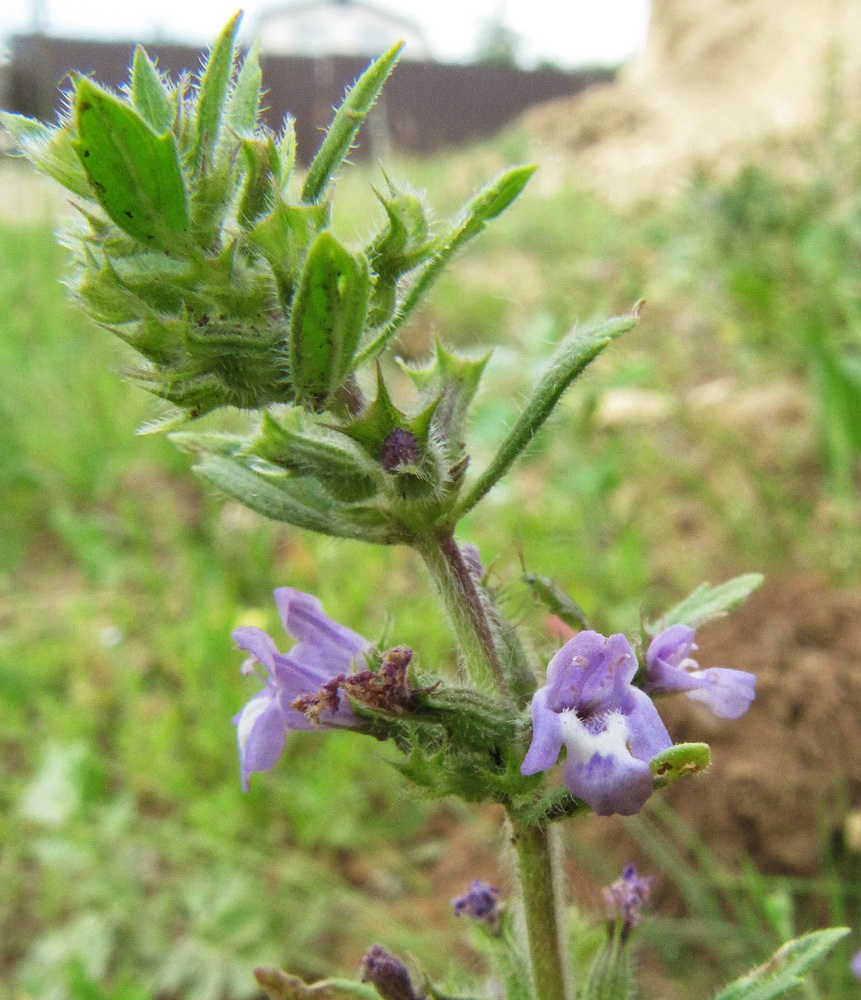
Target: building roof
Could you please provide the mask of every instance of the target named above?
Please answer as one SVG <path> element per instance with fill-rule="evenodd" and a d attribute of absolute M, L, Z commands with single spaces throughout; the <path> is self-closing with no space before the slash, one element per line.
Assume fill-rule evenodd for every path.
<path fill-rule="evenodd" d="M 261 12 L 251 26 L 251 32 L 263 52 L 286 54 L 319 55 L 334 54 L 377 55 L 400 39 L 407 43 L 404 54 L 406 58 L 429 58 L 429 49 L 421 28 L 417 23 L 365 0 L 299 0 L 292 3 L 279 4 Z"/>

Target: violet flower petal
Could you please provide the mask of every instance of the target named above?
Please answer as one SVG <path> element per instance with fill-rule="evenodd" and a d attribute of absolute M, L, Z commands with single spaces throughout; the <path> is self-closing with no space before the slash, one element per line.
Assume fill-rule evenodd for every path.
<path fill-rule="evenodd" d="M 323 611 L 321 602 L 315 597 L 292 588 L 286 587 L 276 589 L 273 593 L 285 631 L 299 641 L 290 651 L 291 658 L 311 669 L 322 669 L 328 671 L 334 662 L 341 664 L 338 672 L 347 672 L 352 666 L 361 665 L 359 655 L 370 649 L 371 644 L 361 636 L 330 618 Z"/>
<path fill-rule="evenodd" d="M 676 624 L 665 629 L 652 640 L 646 653 L 646 691 L 656 694 L 683 691 L 690 699 L 706 704 L 716 716 L 729 719 L 738 718 L 746 712 L 755 698 L 755 676 L 749 672 L 728 668 L 716 668 L 700 669 L 698 663 L 689 654 L 696 649 L 693 629 L 683 624 Z"/>
<path fill-rule="evenodd" d="M 237 737 L 239 748 L 242 785 L 244 791 L 248 790 L 249 777 L 251 773 L 270 769 L 278 760 L 283 750 L 286 736 L 287 724 L 273 689 L 267 688 L 249 701 L 233 720 L 237 727 Z"/>

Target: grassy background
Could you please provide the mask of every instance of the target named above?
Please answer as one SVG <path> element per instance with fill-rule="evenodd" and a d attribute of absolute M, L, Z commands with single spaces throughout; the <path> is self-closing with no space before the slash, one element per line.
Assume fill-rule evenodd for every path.
<path fill-rule="evenodd" d="M 310 537 L 225 504 L 187 474 L 186 461 L 163 437 L 133 435 L 154 412 L 152 400 L 120 379 L 126 361 L 120 345 L 77 315 L 60 283 L 65 261 L 48 221 L 0 223 L 0 696 L 5 773 L 0 792 L 0 982 L 16 996 L 53 1000 L 133 1000 L 154 996 L 209 1000 L 252 996 L 254 964 L 280 964 L 308 977 L 346 968 L 375 940 L 416 955 L 437 975 L 448 975 L 459 929 L 435 886 L 440 860 L 464 845 L 449 840 L 460 807 L 416 801 L 385 762 L 388 750 L 347 734 L 291 736 L 282 764 L 241 795 L 231 719 L 251 693 L 228 635 L 238 622 L 262 623 L 278 634 L 270 590 L 285 583 L 319 594 L 328 612 L 364 634 L 413 645 L 426 665 L 452 659 L 450 637 L 431 617 L 422 569 L 411 554 Z M 536 183 L 443 279 L 402 345 L 406 357 L 421 357 L 435 332 L 464 349 L 496 348 L 472 427 L 475 468 L 489 455 L 560 336 L 574 323 L 649 301 L 640 328 L 600 359 L 512 476 L 463 527 L 500 580 L 508 609 L 541 651 L 553 648 L 540 614 L 518 583 L 522 564 L 565 585 L 603 630 L 625 629 L 700 582 L 754 569 L 811 568 L 837 583 L 857 583 L 858 542 L 855 482 L 861 409 L 858 376 L 861 203 L 857 198 L 858 146 L 852 144 L 822 163 L 814 179 L 793 185 L 752 169 L 725 185 L 700 177 L 676 203 L 622 214 L 569 185 Z M 792 929 L 794 888 L 747 872 L 740 881 L 708 867 L 706 856 L 687 878 L 689 913 L 711 958 L 690 969 L 690 950 L 663 948 L 674 975 L 689 987 L 694 970 L 705 985 L 742 970 Z M 424 164 L 396 164 L 389 172 L 427 190 L 442 216 L 453 210 L 501 164 L 524 156 L 525 140 L 513 132 L 497 144 Z M 369 188 L 377 174 L 354 167 L 340 191 L 337 222 L 348 238 L 365 238 L 376 216 Z M 818 996 L 854 996 L 840 954 Z M 833 878 L 817 890 L 840 918 L 843 887 Z M 447 864 L 466 884 L 475 874 L 466 855 Z M 474 839 L 490 841 L 495 817 L 480 816 Z M 653 938 L 680 941 L 669 924 L 655 920 Z M 667 834 L 650 830 L 657 851 Z"/>

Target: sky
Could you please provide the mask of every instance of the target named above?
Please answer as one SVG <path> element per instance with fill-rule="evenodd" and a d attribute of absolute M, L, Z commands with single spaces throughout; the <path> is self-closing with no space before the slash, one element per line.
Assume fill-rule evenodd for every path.
<path fill-rule="evenodd" d="M 645 37 L 650 0 L 369 0 L 373 5 L 414 21 L 422 27 L 434 57 L 448 61 L 466 60 L 471 56 L 487 22 L 500 19 L 521 38 L 520 55 L 525 66 L 547 60 L 565 67 L 587 64 L 617 65 L 636 51 Z M 240 4 L 244 8 L 246 24 L 263 11 L 282 4 L 272 0 L 170 0 L 41 0 L 8 0 L 0 3 L 0 41 L 13 34 L 29 32 L 40 20 L 51 34 L 119 39 L 146 42 L 160 37 L 207 46 Z"/>

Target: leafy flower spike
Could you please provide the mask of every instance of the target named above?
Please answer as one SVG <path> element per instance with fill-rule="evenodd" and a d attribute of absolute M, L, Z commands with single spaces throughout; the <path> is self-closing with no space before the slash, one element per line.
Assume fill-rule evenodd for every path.
<path fill-rule="evenodd" d="M 694 630 L 687 625 L 675 624 L 665 629 L 652 640 L 646 653 L 646 691 L 655 694 L 684 691 L 690 699 L 705 703 L 716 716 L 729 719 L 738 718 L 747 711 L 755 697 L 755 675 L 748 672 L 726 668 L 699 669 L 699 663 L 690 657 L 691 651 L 697 648 L 694 642 Z"/>
<path fill-rule="evenodd" d="M 630 684 L 637 670 L 637 660 L 626 637 L 620 633 L 607 638 L 593 631 L 583 631 L 566 643 L 551 660 L 547 671 L 547 684 L 535 693 L 532 703 L 533 739 L 520 771 L 527 776 L 553 767 L 564 744 L 567 752 L 563 770 L 564 782 L 573 795 L 582 799 L 599 815 L 637 814 L 653 791 L 653 777 L 648 762 L 673 744 L 649 696 Z"/>
<path fill-rule="evenodd" d="M 269 634 L 254 626 L 242 626 L 232 632 L 238 647 L 251 654 L 243 665 L 243 673 L 255 672 L 258 665 L 265 669 L 265 686 L 233 719 L 237 732 L 243 788 L 247 790 L 250 773 L 271 769 L 281 755 L 287 730 L 311 730 L 316 728 L 355 727 L 361 723 L 347 699 L 338 693 L 337 684 L 327 689 L 326 685 L 348 673 L 363 662 L 363 656 L 372 646 L 367 640 L 326 616 L 318 599 L 292 588 L 277 588 L 274 596 L 285 631 L 300 641 L 285 654 L 281 654 Z M 328 696 L 317 700 L 317 711 L 305 715 L 294 703 L 319 692 L 326 692 Z"/>

